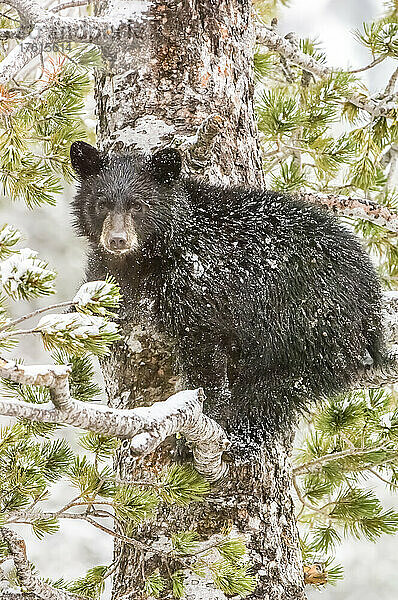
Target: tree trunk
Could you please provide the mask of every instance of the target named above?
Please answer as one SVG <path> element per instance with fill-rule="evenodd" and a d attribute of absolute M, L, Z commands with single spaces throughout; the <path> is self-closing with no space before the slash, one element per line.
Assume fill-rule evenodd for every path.
<path fill-rule="evenodd" d="M 146 151 L 191 137 L 207 117 L 216 113 L 224 119 L 224 131 L 216 138 L 211 154 L 211 164 L 197 164 L 197 174 L 213 182 L 236 183 L 258 186 L 263 182 L 253 105 L 253 80 L 252 57 L 254 45 L 254 32 L 251 17 L 251 2 L 243 0 L 156 0 L 148 3 L 110 0 L 97 3 L 97 14 L 122 14 L 127 17 L 142 8 L 142 21 L 129 38 L 120 39 L 106 55 L 106 69 L 96 76 L 99 145 L 107 150 L 128 151 L 135 148 Z M 176 531 L 197 529 L 204 541 L 210 539 L 227 525 L 246 538 L 250 559 L 258 576 L 258 587 L 250 597 L 272 600 L 300 600 L 304 598 L 302 568 L 290 489 L 291 482 L 289 461 L 293 432 L 286 432 L 264 441 L 260 458 L 245 461 L 234 455 L 227 480 L 215 487 L 205 503 L 192 505 L 187 509 L 164 509 L 153 524 L 140 528 L 140 536 L 155 548 L 161 548 L 163 538 Z M 181 385 L 173 359 L 172 343 L 160 335 L 153 324 L 149 307 L 141 308 L 136 320 L 124 326 L 124 340 L 104 363 L 103 368 L 109 401 L 114 407 L 127 408 L 165 399 Z M 143 578 L 162 565 L 156 552 L 141 554 L 130 547 L 120 546 L 115 551 L 121 560 L 114 578 L 113 597 L 143 598 Z M 225 598 L 224 594 L 187 571 L 187 597 L 197 600 Z M 131 478 L 135 465 L 126 440 L 118 454 L 117 465 L 121 477 Z M 140 464 L 147 470 L 173 459 L 173 446 L 171 442 Z M 192 164 L 185 167 L 193 172 Z"/>

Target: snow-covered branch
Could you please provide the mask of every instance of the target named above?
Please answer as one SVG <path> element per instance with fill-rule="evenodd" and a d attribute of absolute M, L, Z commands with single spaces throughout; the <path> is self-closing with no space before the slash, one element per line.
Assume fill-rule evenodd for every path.
<path fill-rule="evenodd" d="M 298 45 L 290 38 L 281 36 L 275 29 L 263 25 L 257 28 L 257 42 L 267 47 L 272 51 L 277 53 L 292 63 L 317 77 L 322 78 L 328 77 L 337 71 L 319 62 L 309 55 L 302 52 Z M 347 100 L 362 110 L 366 111 L 374 117 L 383 116 L 388 116 L 392 109 L 396 108 L 396 104 L 397 94 L 391 94 L 387 95 L 382 99 L 375 99 L 368 97 L 363 94 L 346 94 Z"/>
<path fill-rule="evenodd" d="M 45 19 L 46 15 L 46 11 L 39 4 L 39 3 L 33 0 L 7 0 L 6 4 L 12 7 L 19 15 L 21 22 L 26 24 L 33 25 Z"/>
<path fill-rule="evenodd" d="M 7 545 L 11 556 L 13 560 L 20 584 L 30 592 L 43 600 L 77 600 L 77 596 L 60 589 L 55 588 L 49 584 L 32 574 L 30 565 L 26 555 L 26 551 L 25 542 L 20 538 L 10 529 L 3 527 L 0 530 L 0 537 Z"/>
<path fill-rule="evenodd" d="M 107 47 L 113 43 L 118 43 L 122 38 L 128 41 L 134 39 L 135 26 L 141 21 L 141 14 L 137 12 L 136 19 L 109 19 L 98 17 L 89 17 L 73 18 L 56 14 L 52 11 L 41 8 L 38 3 L 21 0 L 11 0 L 6 3 L 13 7 L 20 15 L 22 27 L 30 29 L 30 34 L 4 58 L 0 65 L 0 84 L 4 84 L 14 77 L 34 58 L 46 49 L 55 47 L 57 43 L 68 42 L 83 42 Z"/>
<path fill-rule="evenodd" d="M 201 389 L 179 392 L 163 402 L 157 402 L 149 407 L 142 407 L 129 410 L 120 410 L 97 404 L 80 402 L 71 398 L 69 391 L 70 367 L 49 365 L 28 366 L 20 365 L 0 359 L 0 376 L 12 381 L 22 384 L 48 387 L 51 391 L 52 403 L 37 404 L 7 399 L 0 399 L 0 414 L 20 418 L 26 418 L 33 421 L 66 424 L 96 432 L 105 435 L 131 439 L 132 449 L 139 455 L 144 455 L 153 451 L 168 437 L 177 433 L 182 433 L 193 448 L 194 464 L 198 471 L 209 479 L 214 481 L 222 477 L 226 471 L 226 465 L 222 461 L 222 453 L 230 445 L 221 427 L 214 421 L 203 414 L 202 409 L 204 396 Z"/>
<path fill-rule="evenodd" d="M 383 227 L 388 230 L 397 233 L 398 231 L 398 213 L 392 211 L 388 208 L 366 199 L 348 197 L 340 195 L 326 194 L 319 192 L 314 193 L 308 192 L 299 195 L 306 201 L 316 204 L 321 204 L 339 215 L 362 219 Z"/>

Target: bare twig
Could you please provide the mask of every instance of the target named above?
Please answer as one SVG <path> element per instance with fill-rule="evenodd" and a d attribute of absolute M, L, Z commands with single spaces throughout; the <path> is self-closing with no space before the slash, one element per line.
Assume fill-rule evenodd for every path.
<path fill-rule="evenodd" d="M 375 476 L 380 480 L 393 488 L 397 489 L 398 487 L 398 485 L 386 479 L 375 470 L 376 469 L 368 468 L 369 472 L 373 474 Z"/>
<path fill-rule="evenodd" d="M 389 347 L 389 363 L 387 370 L 391 370 L 398 361 L 398 349 L 397 345 L 398 341 L 398 292 L 395 290 L 384 291 L 383 298 L 383 317 L 384 335 L 386 343 Z"/>
<path fill-rule="evenodd" d="M 385 96 L 389 96 L 394 93 L 395 88 L 398 78 L 398 67 L 397 67 L 392 74 L 389 80 L 385 89 L 384 94 Z"/>
<path fill-rule="evenodd" d="M 369 69 L 370 69 L 384 61 L 388 56 L 388 54 L 384 54 L 375 59 L 369 64 L 361 68 L 350 70 L 346 72 L 352 74 L 363 72 Z"/>
<path fill-rule="evenodd" d="M 0 339 L 10 338 L 10 337 L 23 335 L 34 334 L 40 333 L 40 331 L 34 328 L 30 329 L 25 329 L 10 331 L 0 334 Z"/>
<path fill-rule="evenodd" d="M 20 22 L 19 21 L 19 20 L 13 17 L 6 13 L 2 12 L 0 12 L 0 16 L 16 23 Z"/>
<path fill-rule="evenodd" d="M 102 523 L 97 522 L 92 516 L 85 513 L 67 513 L 62 510 L 55 513 L 49 512 L 33 512 L 22 509 L 15 511 L 8 516 L 8 522 L 16 524 L 31 524 L 39 518 L 46 519 L 60 519 L 82 520 L 87 522 L 96 528 L 109 535 L 118 539 L 142 552 L 150 552 L 154 554 L 162 555 L 166 559 L 176 559 L 182 562 L 189 568 L 189 564 L 184 562 L 183 558 L 176 555 L 172 549 L 166 550 L 158 548 L 156 544 L 150 545 L 125 535 L 108 527 Z M 218 546 L 226 540 L 225 534 L 215 534 L 209 539 L 199 544 L 197 548 L 191 551 L 185 558 L 192 558 L 209 551 L 209 550 Z M 103 510 L 99 511 L 93 511 L 93 516 L 109 518 L 115 519 L 115 515 Z M 97 504 L 102 502 L 94 502 Z"/>
<path fill-rule="evenodd" d="M 44 307 L 38 309 L 15 319 L 10 321 L 4 326 L 0 328 L 0 332 L 4 330 L 9 329 L 25 321 L 35 317 L 45 312 L 52 310 L 63 308 L 67 308 L 74 305 L 74 301 L 68 301 L 54 304 Z"/>
<path fill-rule="evenodd" d="M 390 164 L 386 184 L 386 189 L 391 189 L 394 185 L 396 172 L 398 161 L 398 143 L 393 143 L 389 151 L 390 155 Z M 397 72 L 398 75 L 398 69 Z"/>

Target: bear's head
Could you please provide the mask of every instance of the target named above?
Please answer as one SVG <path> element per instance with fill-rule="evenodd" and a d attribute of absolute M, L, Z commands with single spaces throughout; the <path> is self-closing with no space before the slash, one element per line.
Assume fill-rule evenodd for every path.
<path fill-rule="evenodd" d="M 115 155 L 102 153 L 92 146 L 82 141 L 72 143 L 70 153 L 72 166 L 80 182 L 79 188 L 73 203 L 73 209 L 77 230 L 93 243 L 116 256 L 122 256 L 134 252 L 144 245 L 149 238 L 170 228 L 173 218 L 173 206 L 178 190 L 178 180 L 181 172 L 182 162 L 180 153 L 176 149 L 168 148 L 157 151 L 151 156 L 135 155 Z"/>

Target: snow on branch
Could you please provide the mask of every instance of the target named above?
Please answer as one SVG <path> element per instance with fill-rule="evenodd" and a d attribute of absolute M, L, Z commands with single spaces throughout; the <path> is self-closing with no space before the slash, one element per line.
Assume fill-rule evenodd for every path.
<path fill-rule="evenodd" d="M 156 403 L 149 407 L 141 407 L 129 410 L 119 410 L 102 405 L 74 400 L 70 395 L 69 388 L 70 367 L 49 365 L 25 366 L 0 359 L 0 376 L 4 378 L 20 384 L 49 387 L 51 394 L 51 403 L 36 404 L 8 399 L 0 399 L 0 414 L 20 418 L 26 418 L 32 421 L 66 424 L 103 434 L 131 440 L 131 447 L 139 456 L 153 452 L 167 437 L 181 432 L 192 446 L 195 466 L 200 473 L 212 481 L 220 479 L 226 472 L 226 464 L 222 462 L 222 452 L 228 448 L 229 443 L 221 426 L 202 413 L 204 395 L 201 389 L 178 392 L 165 401 Z"/>
<path fill-rule="evenodd" d="M 33 0 L 7 0 L 6 4 L 12 7 L 19 15 L 21 23 L 33 25 L 38 22 L 39 22 L 45 18 L 46 12 L 39 4 L 39 3 Z"/>
<path fill-rule="evenodd" d="M 26 549 L 25 542 L 20 538 L 10 529 L 3 527 L 0 530 L 0 537 L 6 544 L 13 560 L 20 584 L 30 592 L 43 600 L 77 600 L 78 597 L 63 590 L 55 588 L 46 582 L 33 575 L 26 553 Z M 4 591 L 1 595 L 3 598 Z"/>
<path fill-rule="evenodd" d="M 274 29 L 261 24 L 257 30 L 257 42 L 267 47 L 272 51 L 277 53 L 292 63 L 317 77 L 322 78 L 328 77 L 337 71 L 319 62 L 309 55 L 304 53 L 294 41 L 291 36 L 284 37 L 277 33 Z M 386 95 L 382 100 L 378 100 L 368 97 L 363 94 L 347 94 L 346 99 L 357 107 L 369 113 L 374 117 L 383 116 L 388 116 L 391 110 L 396 108 L 396 104 L 397 94 L 392 94 Z"/>
<path fill-rule="evenodd" d="M 346 197 L 341 195 L 325 194 L 318 192 L 315 193 L 309 192 L 300 194 L 300 197 L 304 200 L 316 204 L 321 204 L 339 215 L 362 219 L 373 223 L 395 233 L 398 233 L 398 213 L 392 211 L 388 208 L 366 199 Z"/>
<path fill-rule="evenodd" d="M 61 42 L 83 42 L 107 47 L 113 43 L 119 43 L 121 39 L 130 40 L 134 38 L 135 27 L 142 21 L 142 13 L 132 13 L 132 19 L 120 18 L 114 19 L 98 17 L 89 17 L 73 18 L 56 14 L 51 10 L 42 9 L 38 3 L 27 0 L 9 0 L 6 4 L 10 5 L 19 13 L 22 27 L 19 31 L 17 28 L 15 37 L 20 37 L 20 33 L 27 28 L 30 32 L 0 63 L 0 85 L 8 82 L 20 72 L 30 61 L 41 53 L 45 47 L 52 47 Z M 0 39 L 2 36 L 2 30 L 0 30 Z"/>

